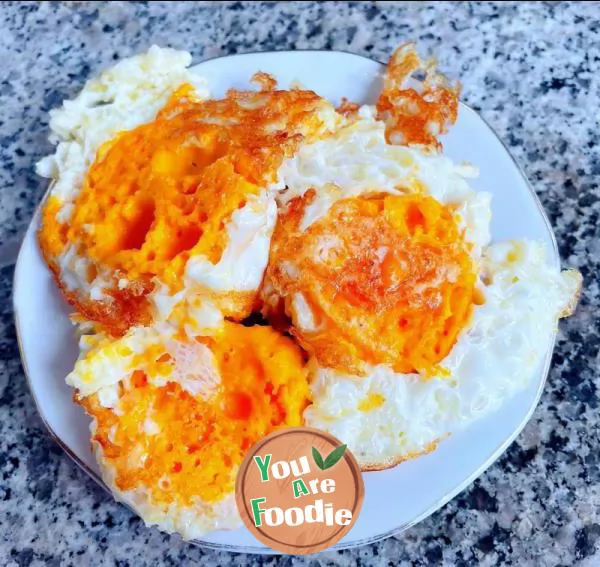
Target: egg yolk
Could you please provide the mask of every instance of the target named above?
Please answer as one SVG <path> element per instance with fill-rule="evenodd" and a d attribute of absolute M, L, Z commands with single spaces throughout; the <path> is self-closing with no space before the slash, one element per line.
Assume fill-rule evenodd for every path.
<path fill-rule="evenodd" d="M 306 205 L 315 195 L 310 193 L 292 203 L 287 213 L 281 216 L 274 235 L 267 280 L 285 300 L 287 312 L 292 316 L 292 332 L 323 366 L 360 374 L 365 364 L 389 364 L 398 372 L 430 372 L 449 352 L 471 315 L 476 274 L 474 266 L 451 209 L 424 195 L 362 197 L 342 200 L 333 205 L 326 216 L 302 232 L 298 228 Z M 308 307 L 313 319 L 310 325 L 299 325 L 302 320 L 297 301 L 299 296 Z"/>
<path fill-rule="evenodd" d="M 91 283 L 100 268 L 114 277 L 115 285 L 104 294 L 112 299 L 112 311 L 103 315 L 101 306 L 66 295 L 86 317 L 121 328 L 121 320 L 133 317 L 133 323 L 146 324 L 148 320 L 131 313 L 144 308 L 140 303 L 153 287 L 150 281 L 156 278 L 173 292 L 181 289 L 185 267 L 190 257 L 201 255 L 214 264 L 218 262 L 228 243 L 227 224 L 234 212 L 246 205 L 248 199 L 260 193 L 272 181 L 282 160 L 291 154 L 301 139 L 323 125 L 316 111 L 323 102 L 315 93 L 303 90 L 251 92 L 232 91 L 222 100 L 196 100 L 191 87 L 185 85 L 176 91 L 154 121 L 122 133 L 101 147 L 94 162 L 89 169 L 73 206 L 73 212 L 68 222 L 58 222 L 57 215 L 62 205 L 57 196 L 49 198 L 43 213 L 40 243 L 47 260 L 53 266 L 68 244 L 92 262 L 88 278 Z"/>
<path fill-rule="evenodd" d="M 117 412 L 101 406 L 96 395 L 79 400 L 88 413 L 96 418 L 97 425 L 92 439 L 101 446 L 104 463 L 114 470 L 116 486 L 122 491 L 145 489 L 153 502 L 165 504 L 176 502 L 184 506 L 193 505 L 195 497 L 207 502 L 216 502 L 234 490 L 235 471 L 252 445 L 278 427 L 302 425 L 302 413 L 309 401 L 307 374 L 301 350 L 289 339 L 266 327 L 247 327 L 227 322 L 222 332 L 218 337 L 196 339 L 212 350 L 221 382 L 213 396 L 207 400 L 191 394 L 175 381 L 158 388 L 148 380 L 146 371 L 157 362 L 161 365 L 169 365 L 171 357 L 154 349 L 148 350 L 149 359 L 122 384 Z"/>

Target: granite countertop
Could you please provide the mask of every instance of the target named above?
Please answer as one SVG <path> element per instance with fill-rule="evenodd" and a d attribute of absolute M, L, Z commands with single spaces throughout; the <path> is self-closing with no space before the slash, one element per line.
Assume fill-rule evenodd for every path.
<path fill-rule="evenodd" d="M 260 50 L 306 48 L 342 49 L 384 60 L 399 42 L 415 38 L 423 51 L 438 55 L 441 69 L 463 81 L 463 99 L 480 111 L 522 164 L 552 221 L 564 264 L 580 269 L 587 281 L 577 314 L 562 324 L 548 384 L 531 422 L 502 458 L 464 493 L 419 525 L 398 536 L 356 550 L 326 553 L 310 560 L 312 565 L 390 564 L 419 565 L 600 565 L 600 417 L 598 410 L 600 319 L 600 191 L 597 180 L 600 173 L 598 107 L 600 96 L 600 26 L 596 3 L 544 2 L 530 3 L 344 2 L 326 3 L 162 2 L 3 2 L 0 6 L 0 314 L 0 565 L 176 565 L 197 562 L 216 565 L 299 564 L 302 559 L 247 556 L 202 550 L 149 528 L 95 485 L 48 436 L 36 412 L 20 364 L 11 307 L 12 276 L 18 244 L 45 186 L 32 170 L 35 162 L 51 150 L 47 137 L 47 111 L 78 91 L 84 81 L 117 59 L 145 50 L 153 43 L 191 50 L 196 60 L 223 54 Z"/>

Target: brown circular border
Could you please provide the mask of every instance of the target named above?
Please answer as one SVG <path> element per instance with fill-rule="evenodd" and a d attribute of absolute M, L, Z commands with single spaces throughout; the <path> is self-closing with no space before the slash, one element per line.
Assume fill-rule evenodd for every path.
<path fill-rule="evenodd" d="M 247 504 L 243 489 L 247 472 L 254 456 L 262 447 L 278 437 L 309 433 L 318 437 L 335 446 L 339 446 L 343 443 L 331 434 L 315 428 L 307 427 L 294 427 L 278 430 L 270 434 L 254 445 L 247 453 L 241 465 L 236 478 L 235 496 L 238 509 L 244 523 L 251 533 L 257 537 L 261 542 L 277 550 L 285 553 L 308 554 L 324 550 L 332 546 L 351 530 L 361 510 L 364 498 L 364 484 L 359 466 L 354 456 L 350 451 L 346 450 L 343 457 L 350 468 L 356 489 L 354 502 L 352 508 L 353 520 L 348 526 L 343 526 L 336 532 L 325 540 L 308 545 L 296 545 L 273 538 L 267 534 L 261 529 L 256 527 L 251 521 L 252 514 Z M 270 545 L 270 542 L 275 543 L 275 546 Z"/>

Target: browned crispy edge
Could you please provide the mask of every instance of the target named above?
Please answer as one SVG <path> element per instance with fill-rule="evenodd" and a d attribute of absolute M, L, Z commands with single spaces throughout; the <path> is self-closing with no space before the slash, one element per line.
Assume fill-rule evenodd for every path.
<path fill-rule="evenodd" d="M 438 447 L 440 441 L 444 439 L 444 438 L 435 440 L 428 444 L 423 451 L 410 453 L 408 455 L 400 456 L 391 460 L 377 463 L 377 462 L 363 464 L 359 465 L 362 472 L 370 472 L 386 470 L 397 466 L 404 462 L 423 456 L 432 452 Z"/>

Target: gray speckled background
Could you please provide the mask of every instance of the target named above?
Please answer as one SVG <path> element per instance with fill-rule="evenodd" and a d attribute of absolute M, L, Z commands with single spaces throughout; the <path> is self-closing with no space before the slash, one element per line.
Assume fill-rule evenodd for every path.
<path fill-rule="evenodd" d="M 564 262 L 581 270 L 587 283 L 577 315 L 563 323 L 546 392 L 530 423 L 504 456 L 467 491 L 422 523 L 399 536 L 364 548 L 316 556 L 311 565 L 390 564 L 417 565 L 600 565 L 600 418 L 598 411 L 600 320 L 600 192 L 597 181 L 600 173 L 598 107 L 600 99 L 600 6 L 596 3 L 545 2 L 529 3 L 391 3 L 387 2 L 263 3 L 223 2 L 181 3 L 1 2 L 0 13 L 0 565 L 176 565 L 197 562 L 216 565 L 299 564 L 302 559 L 219 554 L 197 548 L 145 527 L 138 519 L 107 496 L 48 438 L 34 408 L 19 362 L 10 302 L 12 271 L 18 243 L 45 185 L 33 173 L 33 163 L 51 149 L 47 141 L 47 110 L 75 94 L 85 80 L 116 59 L 147 49 L 152 43 L 190 49 L 196 59 L 237 52 L 290 48 L 337 48 L 384 59 L 401 40 L 417 39 L 423 51 L 437 54 L 442 69 L 463 80 L 463 98 L 482 113 L 520 161 L 552 220 Z"/>

